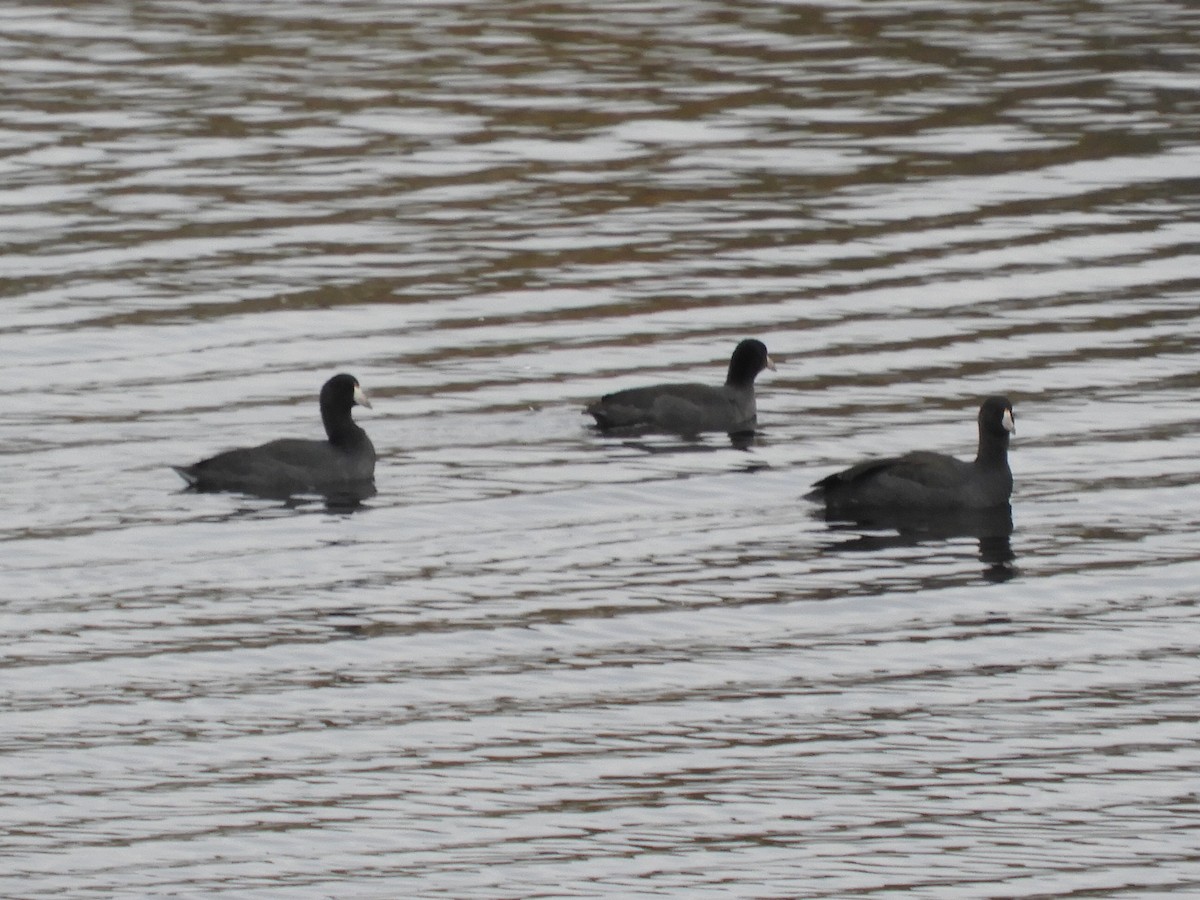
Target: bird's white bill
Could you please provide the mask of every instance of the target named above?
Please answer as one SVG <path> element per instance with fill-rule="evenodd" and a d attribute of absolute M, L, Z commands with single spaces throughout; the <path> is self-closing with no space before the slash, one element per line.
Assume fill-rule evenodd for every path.
<path fill-rule="evenodd" d="M 361 386 L 356 385 L 353 394 L 353 398 L 356 403 L 367 408 L 371 408 L 371 404 Z"/>
<path fill-rule="evenodd" d="M 1011 409 L 1005 409 L 1002 418 L 1002 426 L 1006 432 L 1015 434 L 1015 423 Z"/>
<path fill-rule="evenodd" d="M 772 359 L 767 355 L 766 362 L 766 368 L 772 371 L 776 371 L 776 365 Z"/>

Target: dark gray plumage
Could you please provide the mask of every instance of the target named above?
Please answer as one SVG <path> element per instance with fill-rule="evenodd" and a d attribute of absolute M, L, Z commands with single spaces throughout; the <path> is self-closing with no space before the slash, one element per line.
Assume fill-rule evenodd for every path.
<path fill-rule="evenodd" d="M 352 420 L 351 410 L 354 405 L 371 406 L 355 377 L 339 373 L 328 380 L 320 392 L 320 411 L 328 440 L 279 439 L 258 446 L 230 450 L 188 466 L 173 467 L 188 483 L 189 487 L 202 491 L 230 491 L 273 496 L 287 496 L 310 492 L 323 493 L 367 486 L 372 482 L 376 457 L 374 447 L 363 429 Z"/>
<path fill-rule="evenodd" d="M 824 502 L 828 511 L 849 513 L 874 509 L 917 511 L 928 510 L 981 510 L 1007 505 L 1014 483 L 1007 458 L 1010 435 L 1016 432 L 1011 402 L 1004 396 L 991 396 L 982 403 L 978 417 L 979 441 L 976 459 L 968 462 L 944 454 L 922 451 L 912 452 L 902 456 L 868 460 L 818 481 L 806 498 Z"/>
<path fill-rule="evenodd" d="M 683 434 L 694 434 L 706 431 L 738 432 L 752 430 L 756 424 L 755 379 L 764 368 L 776 369 L 764 345 L 760 340 L 749 339 L 739 342 L 732 355 L 725 384 L 720 387 L 694 383 L 657 385 L 624 390 L 606 395 L 588 406 L 586 412 L 594 417 L 600 429 L 656 429 Z"/>

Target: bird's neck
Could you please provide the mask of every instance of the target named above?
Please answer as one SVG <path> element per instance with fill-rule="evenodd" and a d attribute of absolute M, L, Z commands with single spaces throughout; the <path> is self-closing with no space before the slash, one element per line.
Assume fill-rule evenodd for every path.
<path fill-rule="evenodd" d="M 987 466 L 1003 465 L 1007 463 L 1007 453 L 1009 445 L 1009 434 L 1002 435 L 988 434 L 981 434 L 976 460 L 977 464 Z"/>
<path fill-rule="evenodd" d="M 351 416 L 348 412 L 342 415 L 323 415 L 323 422 L 328 439 L 331 444 L 341 447 L 351 446 L 361 441 L 365 436 L 363 429 L 354 422 Z"/>

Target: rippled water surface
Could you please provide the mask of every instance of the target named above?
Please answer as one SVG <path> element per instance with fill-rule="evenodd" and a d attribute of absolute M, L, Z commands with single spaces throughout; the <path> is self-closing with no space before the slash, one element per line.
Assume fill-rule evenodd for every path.
<path fill-rule="evenodd" d="M 1200 574 L 1200 274 L 1200 12 L 1176 2 L 413 3 L 254 2 L 24 3 L 0 9 L 0 343 L 5 514 L 0 524 L 2 896 L 456 897 L 1124 897 L 1200 893 L 1197 704 Z M 979 398 L 1002 391 L 1015 403 L 1013 533 L 998 538 L 827 524 L 801 497 L 811 482 L 864 455 L 918 447 L 970 455 Z M 377 494 L 358 509 L 186 491 L 168 466 L 276 436 L 318 436 L 316 391 L 337 370 L 357 374 L 375 405 L 356 414 L 378 447 Z M 580 408 L 603 391 L 663 380 L 720 381 L 735 341 L 761 337 L 779 365 L 759 379 L 759 433 L 743 448 L 722 435 L 605 437 L 590 430 Z"/>

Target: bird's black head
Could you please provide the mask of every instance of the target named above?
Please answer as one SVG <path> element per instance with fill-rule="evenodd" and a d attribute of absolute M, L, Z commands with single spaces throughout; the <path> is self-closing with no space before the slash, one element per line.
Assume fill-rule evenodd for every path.
<path fill-rule="evenodd" d="M 1015 419 L 1011 402 L 1006 396 L 994 395 L 985 399 L 980 408 L 978 421 L 981 432 L 1007 436 L 1015 433 Z"/>
<path fill-rule="evenodd" d="M 321 409 L 339 413 L 347 413 L 355 405 L 361 405 L 370 409 L 370 403 L 356 378 L 349 374 L 341 373 L 330 378 L 322 388 L 320 396 Z"/>
<path fill-rule="evenodd" d="M 763 369 L 775 370 L 775 364 L 771 359 L 764 343 L 756 339 L 745 339 L 739 343 L 732 354 L 727 380 L 727 385 L 742 386 L 753 384 L 756 377 Z"/>

